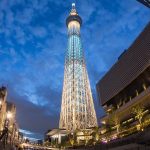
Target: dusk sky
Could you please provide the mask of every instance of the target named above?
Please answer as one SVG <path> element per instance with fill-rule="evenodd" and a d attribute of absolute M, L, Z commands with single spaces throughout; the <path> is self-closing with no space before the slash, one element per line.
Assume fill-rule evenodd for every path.
<path fill-rule="evenodd" d="M 8 100 L 16 104 L 17 110 L 17 121 L 23 132 L 26 132 L 26 136 L 37 138 L 42 138 L 47 129 L 58 128 L 62 89 L 64 72 L 64 59 L 67 46 L 67 30 L 65 21 L 70 11 L 72 2 L 76 2 L 76 7 L 79 14 L 83 18 L 83 23 L 81 31 L 81 35 L 87 68 L 91 85 L 97 116 L 99 121 L 100 116 L 105 115 L 98 100 L 95 85 L 117 60 L 120 54 L 131 45 L 136 38 L 150 20 L 150 10 L 140 3 L 135 0 L 79 0 L 75 1 L 69 0 L 0 0 L 0 85 L 5 85 L 8 89 Z"/>

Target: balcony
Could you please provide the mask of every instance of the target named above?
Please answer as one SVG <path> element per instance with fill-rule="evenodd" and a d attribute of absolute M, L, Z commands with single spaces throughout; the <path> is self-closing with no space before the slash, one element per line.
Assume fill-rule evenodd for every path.
<path fill-rule="evenodd" d="M 140 93 L 135 97 L 123 105 L 119 108 L 113 111 L 114 112 L 122 119 L 120 120 L 123 120 L 127 118 L 131 115 L 132 109 L 135 106 L 139 104 L 145 105 L 143 106 L 146 107 L 150 106 L 150 87 L 148 87 L 148 88 L 144 90 L 144 91 Z M 101 117 L 101 122 L 107 122 L 107 121 L 109 117 L 109 115 L 104 116 L 102 119 Z M 107 111 L 105 112 L 108 112 L 108 110 L 113 108 L 112 106 L 111 107 L 107 107 L 103 108 Z"/>

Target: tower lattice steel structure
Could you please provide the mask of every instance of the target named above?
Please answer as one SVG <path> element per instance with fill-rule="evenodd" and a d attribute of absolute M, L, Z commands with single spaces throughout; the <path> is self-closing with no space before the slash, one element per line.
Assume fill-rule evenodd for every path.
<path fill-rule="evenodd" d="M 95 111 L 93 101 L 90 85 L 86 68 L 83 51 L 81 42 L 80 33 L 80 27 L 82 23 L 82 21 L 75 8 L 75 4 L 73 2 L 72 7 L 70 14 L 67 19 L 66 22 L 68 30 L 68 46 L 65 59 L 64 80 L 63 86 L 62 101 L 61 109 L 59 126 L 60 128 L 64 128 L 68 130 L 73 131 L 77 129 L 83 129 L 91 127 L 97 126 L 97 120 Z"/>

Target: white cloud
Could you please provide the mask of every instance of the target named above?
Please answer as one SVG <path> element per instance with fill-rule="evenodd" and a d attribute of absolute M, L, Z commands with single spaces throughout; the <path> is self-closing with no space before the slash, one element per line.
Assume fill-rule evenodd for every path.
<path fill-rule="evenodd" d="M 19 131 L 26 135 L 33 135 L 34 133 L 30 131 L 22 129 L 19 129 Z"/>
<path fill-rule="evenodd" d="M 19 129 L 19 130 L 22 134 L 23 132 L 24 138 L 26 138 L 32 141 L 36 141 L 40 139 L 37 138 L 33 138 L 37 136 L 35 135 L 38 135 L 38 133 L 35 133 L 28 130 L 23 129 Z"/>
<path fill-rule="evenodd" d="M 33 8 L 28 7 L 30 8 L 25 8 L 22 10 L 16 12 L 16 17 L 15 15 L 16 22 L 21 23 L 19 24 L 23 25 L 26 24 L 24 25 L 29 25 L 29 24 L 31 21 L 34 15 L 34 11 Z"/>
<path fill-rule="evenodd" d="M 34 36 L 35 34 L 35 36 L 43 38 L 44 37 L 47 35 L 47 31 L 45 27 L 37 26 L 39 27 L 32 27 L 30 28 L 31 32 L 31 34 L 32 32 Z"/>
<path fill-rule="evenodd" d="M 95 10 L 96 12 L 98 2 L 95 0 L 85 0 L 87 1 L 82 0 L 84 1 L 79 1 L 79 6 L 76 7 L 78 7 L 80 12 L 82 14 L 81 18 L 82 16 L 83 18 L 84 23 L 88 21 L 93 13 Z"/>

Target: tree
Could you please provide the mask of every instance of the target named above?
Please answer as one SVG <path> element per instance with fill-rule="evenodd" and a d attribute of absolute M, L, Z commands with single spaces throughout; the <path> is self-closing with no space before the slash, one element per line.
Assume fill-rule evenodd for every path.
<path fill-rule="evenodd" d="M 142 120 L 144 116 L 144 106 L 141 104 L 139 104 L 137 105 L 132 108 L 132 112 L 135 116 L 135 119 L 138 119 L 138 121 L 141 129 L 142 125 Z"/>
<path fill-rule="evenodd" d="M 119 136 L 120 130 L 121 125 L 119 116 L 114 112 L 114 113 L 110 115 L 109 120 L 110 121 L 108 121 L 111 126 L 115 126 L 116 127 L 117 135 L 118 136 Z"/>
<path fill-rule="evenodd" d="M 99 134 L 99 128 L 97 127 L 95 127 L 94 126 L 92 135 L 94 142 L 98 142 L 100 137 Z"/>
<path fill-rule="evenodd" d="M 73 140 L 75 139 L 71 138 L 69 140 L 71 145 L 74 146 L 75 141 Z"/>
<path fill-rule="evenodd" d="M 69 137 L 69 141 L 72 146 L 74 146 L 75 143 L 77 143 L 77 134 L 79 131 L 80 130 L 76 130 L 70 134 Z"/>

